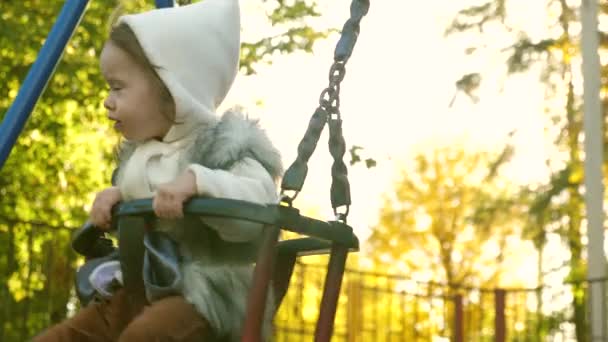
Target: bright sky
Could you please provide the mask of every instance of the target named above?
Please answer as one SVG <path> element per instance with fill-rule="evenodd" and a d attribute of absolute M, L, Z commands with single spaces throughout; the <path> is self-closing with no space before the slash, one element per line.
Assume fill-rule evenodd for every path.
<path fill-rule="evenodd" d="M 543 90 L 537 84 L 537 74 L 505 78 L 504 60 L 495 48 L 476 57 L 464 55 L 464 48 L 474 43 L 472 36 L 446 39 L 443 34 L 454 15 L 466 3 L 444 0 L 409 2 L 408 1 L 372 1 L 368 15 L 363 19 L 360 35 L 352 57 L 349 61 L 341 95 L 345 138 L 348 145 L 364 146 L 363 157 L 372 157 L 378 161 L 378 167 L 368 170 L 361 164 L 349 169 L 353 203 L 349 220 L 363 241 L 375 221 L 382 193 L 390 191 L 396 166 L 408 160 L 415 151 L 439 144 L 462 143 L 473 148 L 500 148 L 507 140 L 507 133 L 517 129 L 513 142 L 518 146 L 510 174 L 518 183 L 536 182 L 547 176 L 545 161 L 550 146 L 544 134 L 546 115 L 543 111 Z M 244 104 L 253 116 L 258 116 L 282 151 L 286 166 L 293 161 L 298 143 L 318 102 L 319 93 L 327 86 L 327 74 L 332 61 L 337 35 L 317 44 L 313 54 L 300 53 L 274 57 L 272 66 L 259 66 L 257 76 L 238 79 L 225 105 Z M 302 206 L 317 208 L 322 217 L 331 218 L 331 206 L 329 200 L 330 160 L 325 135 L 317 147 L 310 164 L 305 190 L 299 198 Z M 350 0 L 322 1 L 322 16 L 317 23 L 320 27 L 340 28 L 349 15 Z M 256 2 L 243 3 L 244 41 L 271 31 L 265 24 Z M 455 93 L 455 83 L 464 73 L 481 72 L 485 78 L 478 93 L 482 100 L 476 104 L 460 92 L 451 108 L 449 104 Z M 528 12 L 534 9 L 529 2 L 520 0 Z"/>

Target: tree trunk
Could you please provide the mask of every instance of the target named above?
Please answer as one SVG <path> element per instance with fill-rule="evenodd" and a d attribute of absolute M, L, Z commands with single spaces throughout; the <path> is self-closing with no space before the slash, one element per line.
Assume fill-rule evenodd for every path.
<path fill-rule="evenodd" d="M 20 336 L 20 340 L 26 341 L 30 334 L 29 329 L 29 325 L 30 303 L 32 299 L 30 294 L 31 286 L 31 281 L 33 270 L 34 265 L 33 246 L 33 235 L 34 237 L 33 229 L 29 228 L 27 241 L 28 259 L 28 268 L 27 275 L 25 281 L 25 297 L 23 303 L 22 316 Z"/>
<path fill-rule="evenodd" d="M 0 311 L 1 316 L 0 327 L 0 341 L 4 341 L 7 340 L 6 323 L 11 316 L 12 304 L 12 300 L 9 288 L 8 287 L 8 282 L 15 267 L 15 255 L 14 232 L 14 225 L 8 224 L 7 244 L 6 255 L 6 267 L 1 287 L 2 291 L 1 296 L 2 309 Z"/>
<path fill-rule="evenodd" d="M 567 230 L 567 243 L 571 252 L 570 265 L 571 278 L 575 283 L 572 288 L 573 294 L 573 305 L 575 329 L 577 341 L 582 342 L 588 341 L 586 318 L 586 305 L 580 282 L 585 274 L 582 259 L 582 253 L 583 249 L 581 229 L 582 217 L 582 207 L 583 199 L 579 191 L 580 185 L 580 179 L 574 181 L 568 188 L 569 199 L 566 205 L 567 215 L 569 219 Z M 567 115 L 566 130 L 570 161 L 570 167 L 571 175 L 582 170 L 579 139 L 582 127 L 582 123 L 580 119 L 581 113 L 575 109 L 574 98 L 574 89 L 571 70 L 567 70 L 570 78 L 568 85 L 568 95 L 566 107 Z M 571 68 L 570 64 L 567 68 Z"/>

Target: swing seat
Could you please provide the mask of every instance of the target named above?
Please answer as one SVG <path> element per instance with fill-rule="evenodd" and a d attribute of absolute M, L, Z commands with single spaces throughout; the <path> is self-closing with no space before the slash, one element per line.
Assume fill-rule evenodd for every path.
<path fill-rule="evenodd" d="M 245 220 L 265 225 L 262 240 L 255 267 L 252 286 L 248 295 L 247 313 L 242 341 L 260 341 L 262 319 L 269 286 L 273 286 L 277 310 L 288 289 L 295 262 L 298 256 L 308 255 L 331 254 L 315 336 L 315 341 L 329 341 L 331 334 L 347 253 L 358 250 L 359 242 L 351 227 L 341 222 L 325 222 L 301 215 L 297 209 L 283 205 L 261 205 L 243 201 L 217 198 L 194 198 L 185 205 L 183 212 L 187 215 Z M 104 232 L 91 225 L 86 225 L 74 235 L 72 246 L 75 250 L 86 257 L 94 266 L 94 260 L 102 260 L 117 251 L 123 272 L 124 287 L 129 293 L 134 305 L 143 305 L 146 301 L 142 275 L 144 249 L 143 242 L 147 221 L 153 217 L 152 199 L 144 199 L 123 203 L 113 212 L 118 234 L 119 246 L 125 246 L 117 250 L 104 236 Z M 305 237 L 278 242 L 279 233 L 281 229 L 301 234 Z"/>

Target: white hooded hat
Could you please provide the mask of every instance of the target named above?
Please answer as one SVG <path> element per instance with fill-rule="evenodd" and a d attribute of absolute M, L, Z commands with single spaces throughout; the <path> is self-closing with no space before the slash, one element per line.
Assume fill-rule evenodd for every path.
<path fill-rule="evenodd" d="M 216 110 L 227 94 L 237 74 L 240 55 L 240 14 L 238 0 L 205 0 L 186 6 L 159 9 L 138 14 L 122 16 L 118 21 L 128 25 L 135 34 L 148 59 L 170 92 L 175 102 L 176 110 L 176 122 L 162 140 L 168 142 L 176 141 L 188 136 L 198 125 L 216 122 Z"/>

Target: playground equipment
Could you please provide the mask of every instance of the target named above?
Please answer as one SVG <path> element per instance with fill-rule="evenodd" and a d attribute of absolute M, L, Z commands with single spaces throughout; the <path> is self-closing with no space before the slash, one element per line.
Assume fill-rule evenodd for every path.
<path fill-rule="evenodd" d="M 247 315 L 242 336 L 242 341 L 260 341 L 261 323 L 269 287 L 274 286 L 278 305 L 286 292 L 296 259 L 299 255 L 322 254 L 330 253 L 330 257 L 315 335 L 315 341 L 330 341 L 347 253 L 358 250 L 359 241 L 347 221 L 351 199 L 346 166 L 343 161 L 345 149 L 340 110 L 340 85 L 345 75 L 345 65 L 351 55 L 358 36 L 360 21 L 369 9 L 369 0 L 353 0 L 350 9 L 350 17 L 346 22 L 334 53 L 334 60 L 329 73 L 329 86 L 322 91 L 317 108 L 299 145 L 297 158 L 286 171 L 281 184 L 281 202 L 275 205 L 261 205 L 242 201 L 216 198 L 196 198 L 187 203 L 184 209 L 186 215 L 210 216 L 248 220 L 266 225 L 263 240 L 255 267 L 253 283 L 248 299 Z M 83 15 L 88 1 L 76 0 L 66 2 L 36 61 L 30 70 L 14 102 L 7 112 L 0 128 L 0 169 L 7 159 L 11 149 L 52 74 L 65 47 Z M 119 253 L 126 288 L 135 302 L 143 303 L 145 299 L 141 270 L 143 262 L 143 237 L 147 220 L 153 217 L 152 200 L 144 199 L 121 204 L 114 213 L 118 228 L 119 246 L 129 247 L 116 249 L 100 230 L 87 224 L 74 235 L 73 248 L 90 260 L 103 257 L 115 252 Z M 336 218 L 332 221 L 322 221 L 301 215 L 293 203 L 304 184 L 308 168 L 307 163 L 313 152 L 326 124 L 329 128 L 329 149 L 333 159 L 330 198 Z M 278 242 L 280 229 L 298 233 L 306 237 Z M 173 0 L 156 0 L 156 7 L 173 7 Z"/>

